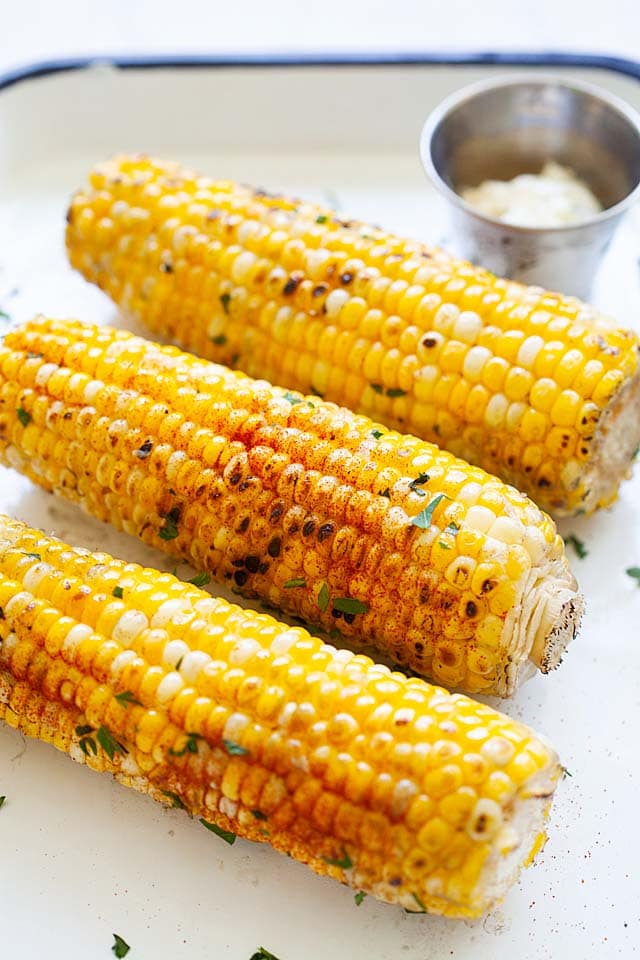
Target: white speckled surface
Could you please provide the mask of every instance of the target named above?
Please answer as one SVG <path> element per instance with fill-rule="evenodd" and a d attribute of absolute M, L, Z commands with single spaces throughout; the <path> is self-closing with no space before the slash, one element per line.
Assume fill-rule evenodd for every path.
<path fill-rule="evenodd" d="M 495 913 L 475 924 L 410 915 L 368 899 L 357 909 L 352 892 L 265 848 L 240 841 L 230 848 L 179 812 L 166 809 L 76 765 L 51 748 L 0 728 L 0 793 L 8 797 L 0 813 L 0 925 L 3 958 L 64 960 L 109 957 L 114 930 L 132 945 L 130 960 L 237 958 L 247 960 L 261 943 L 283 960 L 405 960 L 632 957 L 640 937 L 640 836 L 636 828 L 640 699 L 640 657 L 637 644 L 640 591 L 623 571 L 640 563 L 640 475 L 610 512 L 563 525 L 585 541 L 590 555 L 574 564 L 589 604 L 583 631 L 556 674 L 531 681 L 505 709 L 536 727 L 554 742 L 572 775 L 561 784 L 551 818 L 549 845 Z M 424 181 L 417 154 L 418 122 L 437 98 L 483 72 L 427 71 L 417 69 L 352 75 L 334 69 L 309 75 L 205 72 L 114 75 L 111 71 L 36 81 L 0 94 L 0 306 L 19 321 L 38 311 L 115 323 L 119 320 L 109 301 L 67 268 L 63 248 L 63 217 L 68 196 L 94 161 L 118 149 L 145 148 L 192 160 L 207 171 L 311 196 L 334 195 L 346 211 L 429 240 L 446 236 L 441 206 Z M 74 506 L 49 497 L 9 471 L 0 468 L 0 509 L 80 544 L 169 568 L 168 559 L 82 515 Z M 640 326 L 639 214 L 637 209 L 621 229 L 596 284 L 594 298 L 628 325 Z M 594 78 L 640 104 L 640 86 L 599 75 Z M 379 149 L 378 123 L 392 115 L 392 129 Z M 286 94 L 289 108 L 283 113 L 277 97 Z M 360 96 L 366 86 L 372 99 L 368 107 Z"/>

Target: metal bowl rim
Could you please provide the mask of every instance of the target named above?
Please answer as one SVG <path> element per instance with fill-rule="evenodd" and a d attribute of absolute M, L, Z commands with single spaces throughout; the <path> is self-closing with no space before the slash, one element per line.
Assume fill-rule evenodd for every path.
<path fill-rule="evenodd" d="M 449 95 L 429 114 L 422 128 L 420 139 L 420 153 L 424 168 L 434 185 L 444 197 L 466 213 L 490 226 L 515 234 L 531 235 L 560 234 L 578 230 L 585 230 L 622 215 L 640 196 L 640 179 L 630 192 L 614 205 L 575 223 L 544 227 L 527 226 L 509 223 L 486 215 L 463 199 L 439 174 L 432 157 L 432 145 L 434 137 L 445 118 L 461 105 L 492 89 L 525 85 L 540 86 L 557 86 L 589 94 L 623 117 L 636 132 L 640 148 L 640 114 L 624 100 L 594 84 L 585 81 L 566 78 L 557 73 L 544 71 L 529 71 L 516 74 L 505 75 L 469 84 Z"/>

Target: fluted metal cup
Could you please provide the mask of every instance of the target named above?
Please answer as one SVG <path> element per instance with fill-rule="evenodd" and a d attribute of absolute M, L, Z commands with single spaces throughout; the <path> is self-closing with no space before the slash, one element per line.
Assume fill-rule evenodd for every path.
<path fill-rule="evenodd" d="M 421 135 L 421 155 L 425 170 L 449 203 L 455 252 L 497 274 L 586 299 L 602 257 L 623 216 L 640 194 L 640 115 L 625 102 L 592 85 L 550 74 L 537 73 L 505 76 L 468 86 L 444 100 L 428 118 Z M 511 225 L 480 213 L 458 195 L 461 186 L 475 186 L 488 179 L 509 180 L 521 173 L 538 173 L 550 159 L 569 168 L 590 187 L 605 209 L 573 225 L 540 228 Z"/>

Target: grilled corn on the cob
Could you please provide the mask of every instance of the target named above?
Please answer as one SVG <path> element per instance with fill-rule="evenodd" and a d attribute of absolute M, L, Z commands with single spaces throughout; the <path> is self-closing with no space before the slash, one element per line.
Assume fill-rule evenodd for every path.
<path fill-rule="evenodd" d="M 612 502 L 640 441 L 640 374 L 637 337 L 577 300 L 508 282 L 438 251 L 354 221 L 345 222 L 329 210 L 222 181 L 200 177 L 179 166 L 142 157 L 122 157 L 96 168 L 69 208 L 67 242 L 71 264 L 154 331 L 203 356 L 304 392 L 315 392 L 402 431 L 433 441 L 522 489 L 546 509 L 559 515 L 591 510 Z"/>
<path fill-rule="evenodd" d="M 231 840 L 235 834 L 291 854 L 315 870 L 389 902 L 457 917 L 477 916 L 501 898 L 523 864 L 528 863 L 544 840 L 544 821 L 561 768 L 554 751 L 527 728 L 488 707 L 378 666 L 364 656 L 334 649 L 299 628 L 288 628 L 265 615 L 239 609 L 169 575 L 71 547 L 0 515 L 0 718 L 23 733 L 49 742 L 95 770 L 112 772 L 120 781 L 160 801 L 182 806 Z"/>
<path fill-rule="evenodd" d="M 162 347 L 117 330 L 41 318 L 7 334 L 0 350 L 0 457 L 46 488 L 82 504 L 89 512 L 206 571 L 249 597 L 259 597 L 291 614 L 372 643 L 403 664 L 450 687 L 510 696 L 522 675 L 537 668 L 545 672 L 556 665 L 580 618 L 582 603 L 553 522 L 522 494 L 428 443 L 390 431 L 333 404 L 287 392 L 168 347 Z"/>

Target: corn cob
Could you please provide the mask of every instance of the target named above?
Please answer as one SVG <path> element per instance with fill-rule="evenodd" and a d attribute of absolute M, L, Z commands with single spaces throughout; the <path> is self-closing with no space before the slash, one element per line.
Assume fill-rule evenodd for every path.
<path fill-rule="evenodd" d="M 401 431 L 432 441 L 524 490 L 545 509 L 558 515 L 591 511 L 614 500 L 640 441 L 640 375 L 637 337 L 576 300 L 508 282 L 435 249 L 396 238 L 374 227 L 339 219 L 332 211 L 223 181 L 201 178 L 177 165 L 139 157 L 122 157 L 94 169 L 88 187 L 74 196 L 68 215 L 67 243 L 71 264 L 153 331 L 198 354 L 303 392 L 314 392 Z"/>
<path fill-rule="evenodd" d="M 488 707 L 374 664 L 365 656 L 335 649 L 299 628 L 289 628 L 264 614 L 243 610 L 166 574 L 69 546 L 0 515 L 0 719 L 26 734 L 46 741 L 97 771 L 111 771 L 121 782 L 166 803 L 182 806 L 231 840 L 235 834 L 291 854 L 317 871 L 392 903 L 456 917 L 478 916 L 503 896 L 522 864 L 528 863 L 544 840 L 544 820 L 561 770 L 554 751 L 527 728 Z"/>
<path fill-rule="evenodd" d="M 553 522 L 522 494 L 425 442 L 390 431 L 331 403 L 303 397 L 121 331 L 41 318 L 6 335 L 0 350 L 0 458 L 41 485 L 83 505 L 90 513 L 203 570 L 250 598 L 259 597 L 290 614 L 377 646 L 402 664 L 445 685 L 506 696 L 536 667 L 544 673 L 555 666 L 578 624 L 583 605 Z"/>

